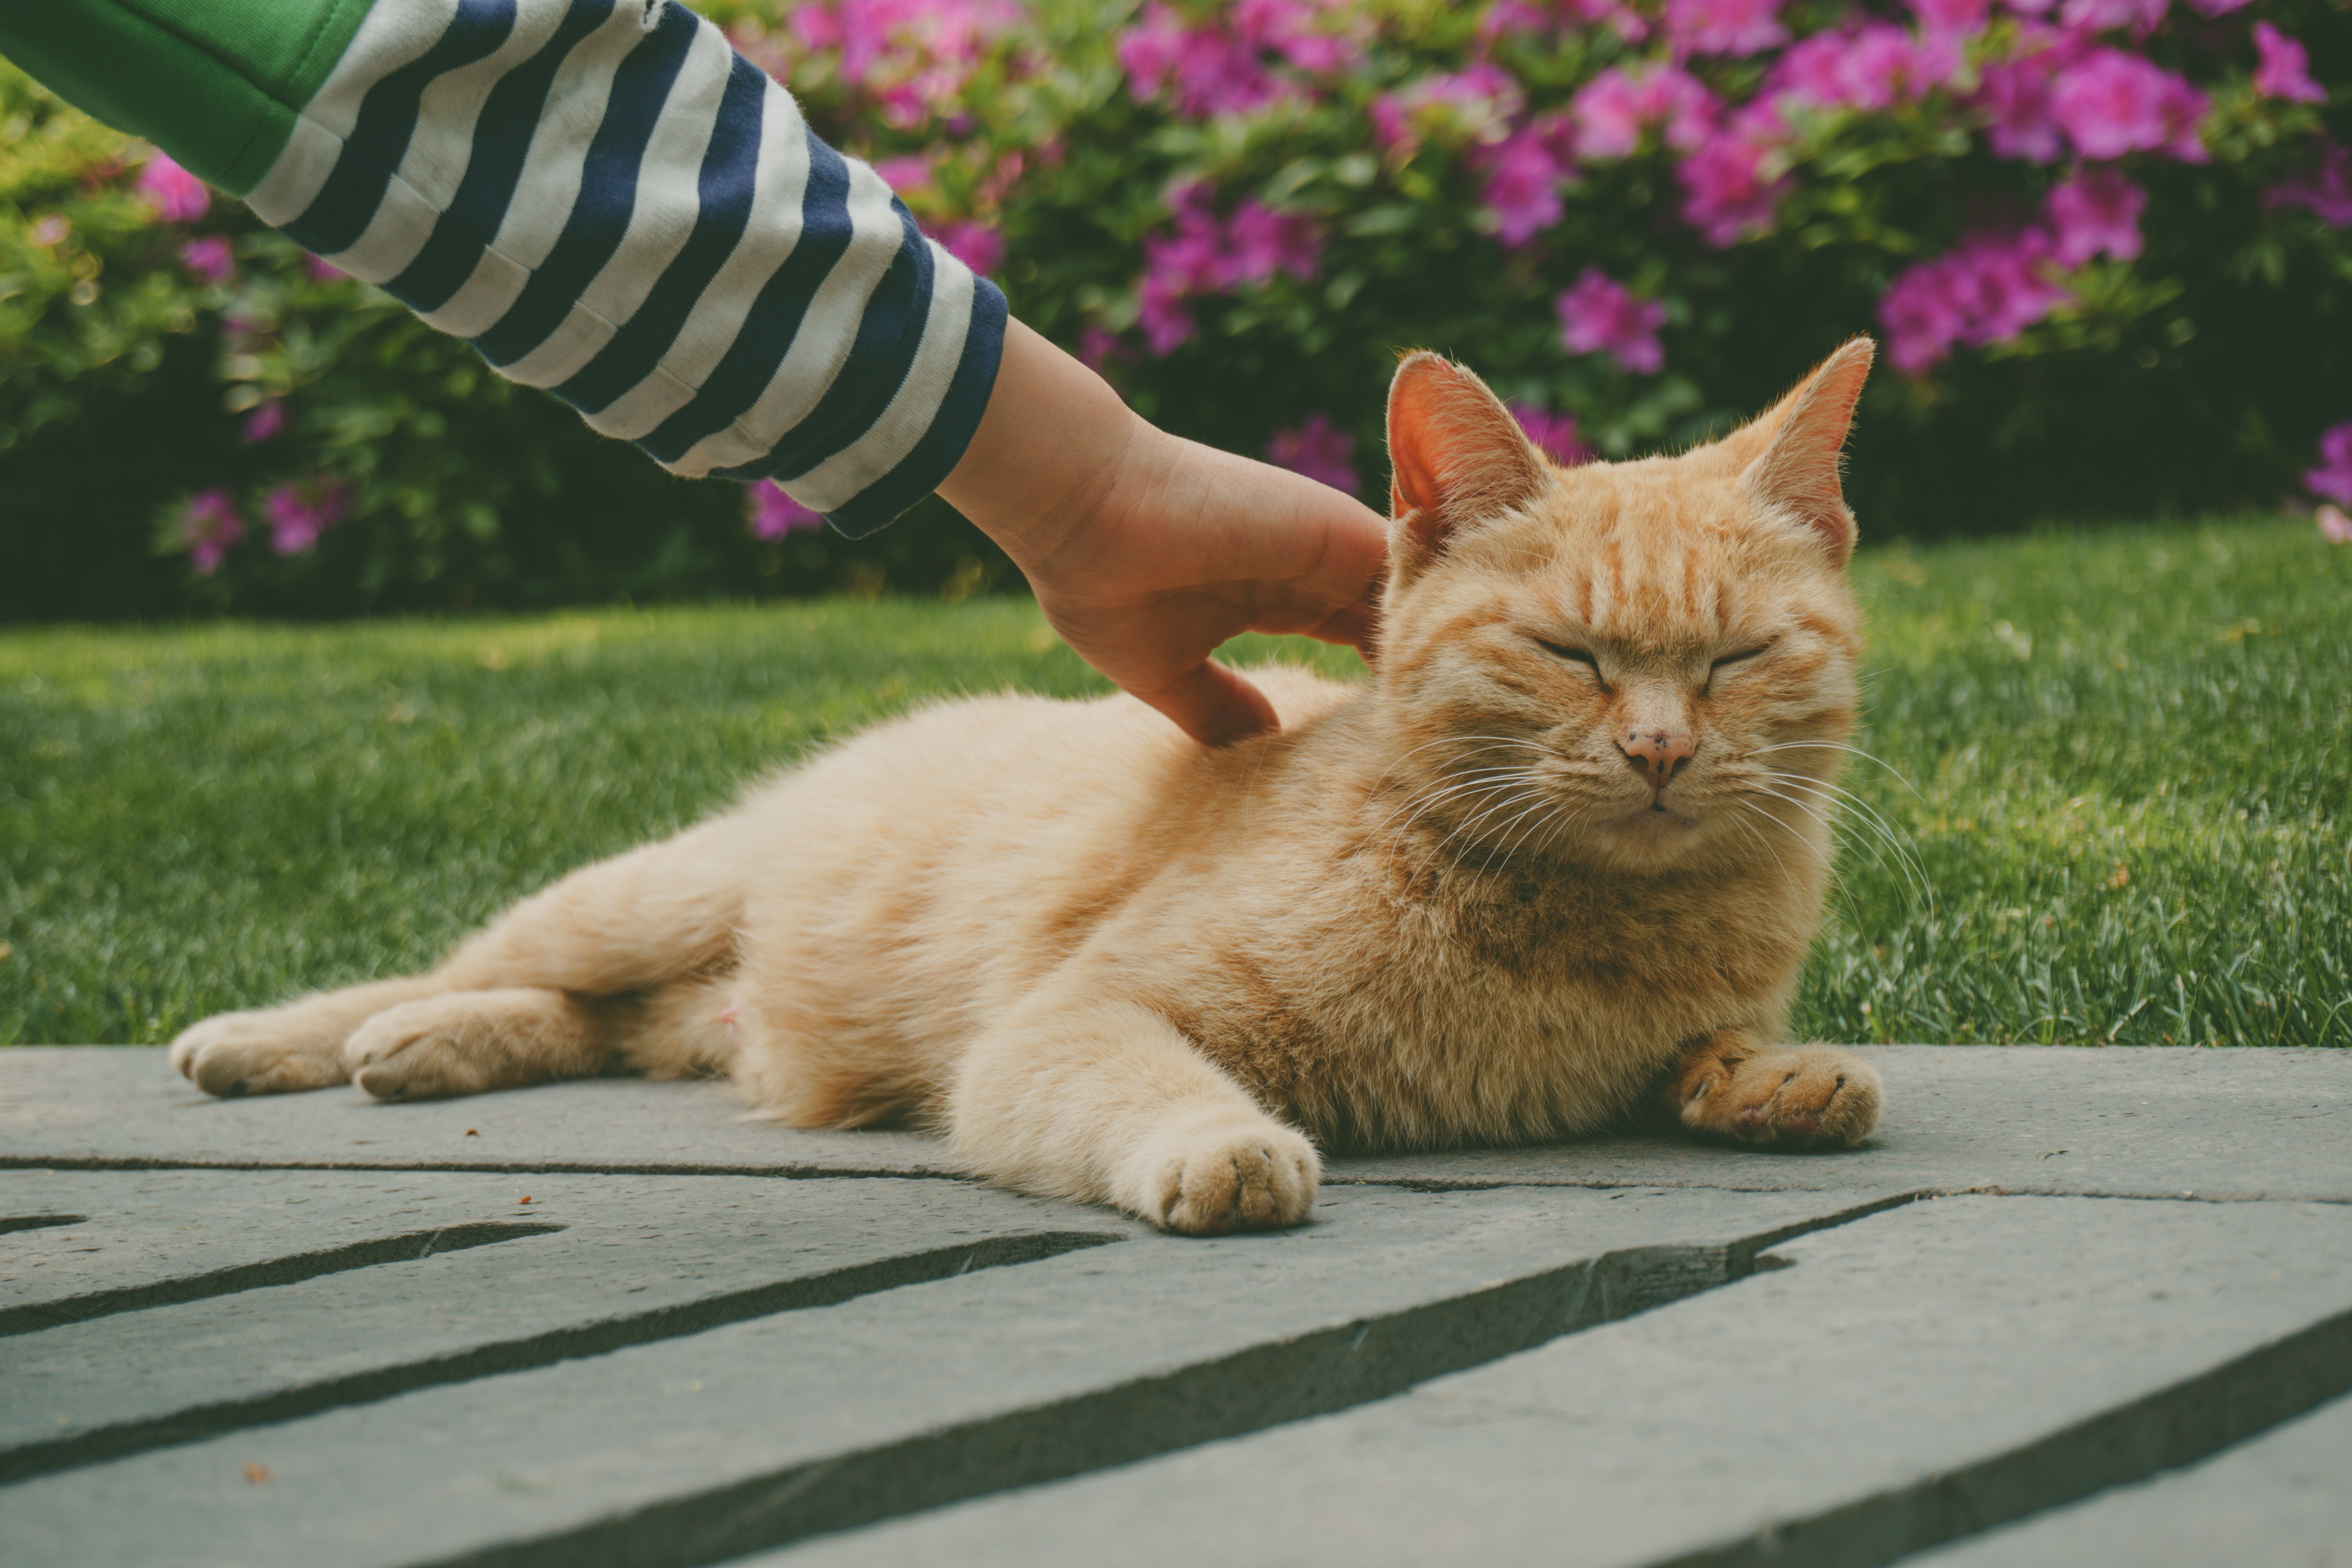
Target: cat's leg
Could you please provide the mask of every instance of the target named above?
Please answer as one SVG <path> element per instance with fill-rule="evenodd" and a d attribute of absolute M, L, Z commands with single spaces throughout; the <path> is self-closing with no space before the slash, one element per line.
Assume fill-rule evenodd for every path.
<path fill-rule="evenodd" d="M 313 1089 L 349 1081 L 349 1069 L 338 1053 L 352 1033 L 377 1013 L 441 991 L 441 982 L 426 974 L 361 984 L 304 997 L 278 1007 L 230 1013 L 209 1017 L 182 1032 L 173 1042 L 169 1057 L 172 1066 L 209 1094 L 225 1097 Z"/>
<path fill-rule="evenodd" d="M 619 1068 L 622 1058 L 609 1004 L 558 990 L 535 987 L 451 992 L 400 1004 L 373 1016 L 354 1029 L 338 1053 L 343 1067 L 359 1087 L 380 1100 L 449 1098 L 559 1079 L 603 1076 Z"/>
<path fill-rule="evenodd" d="M 622 1049 L 624 1064 L 664 1068 L 703 1047 L 698 1041 L 643 1065 L 609 1037 L 597 998 L 625 993 L 655 994 L 708 978 L 730 965 L 740 908 L 740 856 L 730 819 L 723 818 L 582 869 L 514 906 L 460 946 L 434 973 L 320 994 L 276 1008 L 217 1016 L 185 1030 L 173 1044 L 171 1062 L 205 1091 L 223 1096 L 315 1089 L 347 1081 L 362 1067 L 373 1068 L 362 1084 L 386 1098 L 423 1098 L 612 1070 L 613 1052 Z M 577 1003 L 464 1002 L 460 995 L 516 992 L 576 994 Z M 519 1037 L 501 1045 L 494 1025 L 510 1022 Z M 414 1004 L 425 1005 L 376 1026 L 378 1016 Z M 393 1057 L 414 1052 L 406 1068 L 391 1067 Z M 472 1066 L 457 1060 L 469 1052 L 483 1056 Z"/>
<path fill-rule="evenodd" d="M 1846 1148 L 1862 1142 L 1876 1126 L 1882 1101 L 1881 1081 L 1875 1070 L 1851 1053 L 1832 1046 L 1771 1047 L 1744 1029 L 1717 1030 L 1687 1048 L 1662 1090 L 1664 1107 L 1686 1130 L 1762 1147 L 1787 1149 Z"/>
<path fill-rule="evenodd" d="M 945 1128 L 954 1147 L 981 1174 L 1028 1192 L 1111 1204 L 1171 1230 L 1202 1236 L 1291 1226 L 1305 1220 L 1316 1196 L 1320 1163 L 1307 1138 L 1272 1117 L 1167 1020 L 1139 1005 L 1100 1002 L 1024 1010 L 975 1041 L 961 1059 L 945 1102 Z"/>

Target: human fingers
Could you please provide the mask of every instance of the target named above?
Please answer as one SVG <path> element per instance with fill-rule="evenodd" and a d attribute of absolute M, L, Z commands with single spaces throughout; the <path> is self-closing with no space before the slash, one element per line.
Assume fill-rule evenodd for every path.
<path fill-rule="evenodd" d="M 1372 661 L 1377 645 L 1379 624 L 1378 612 L 1373 605 L 1360 603 L 1343 607 L 1315 626 L 1307 629 L 1305 635 L 1322 642 L 1354 647 L 1369 664 Z"/>
<path fill-rule="evenodd" d="M 1196 742 L 1214 748 L 1280 727 L 1272 704 L 1255 685 L 1227 668 L 1213 661 L 1205 661 L 1160 689 L 1134 694 L 1179 726 Z"/>

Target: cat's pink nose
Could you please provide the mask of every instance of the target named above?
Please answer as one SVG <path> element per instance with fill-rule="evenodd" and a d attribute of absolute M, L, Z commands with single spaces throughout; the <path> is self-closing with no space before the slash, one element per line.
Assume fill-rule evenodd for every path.
<path fill-rule="evenodd" d="M 1652 787 L 1654 793 L 1662 794 L 1680 763 L 1693 755 L 1696 744 L 1689 735 L 1675 731 L 1628 729 L 1617 742 L 1629 762 Z"/>

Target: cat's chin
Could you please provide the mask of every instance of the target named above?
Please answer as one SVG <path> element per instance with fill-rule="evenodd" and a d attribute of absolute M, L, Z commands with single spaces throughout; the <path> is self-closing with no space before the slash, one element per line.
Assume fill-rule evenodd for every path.
<path fill-rule="evenodd" d="M 1674 809 L 1648 806 L 1599 822 L 1597 837 L 1615 863 L 1629 869 L 1652 868 L 1676 861 L 1697 846 L 1704 836 L 1700 820 Z"/>

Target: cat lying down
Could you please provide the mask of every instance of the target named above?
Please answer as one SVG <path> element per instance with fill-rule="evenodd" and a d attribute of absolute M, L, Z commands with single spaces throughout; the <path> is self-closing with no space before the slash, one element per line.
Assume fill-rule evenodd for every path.
<path fill-rule="evenodd" d="M 438 1098 L 604 1073 L 730 1077 L 761 1113 L 794 1126 L 849 1128 L 902 1120 L 937 1127 L 974 1171 L 1020 1190 L 1112 1204 L 1173 1230 L 1203 1234 L 1297 1224 L 1310 1211 L 1322 1147 L 1378 1151 L 1559 1139 L 1662 1108 L 1696 1133 L 1778 1148 L 1850 1146 L 1874 1129 L 1881 1090 L 1872 1068 L 1832 1047 L 1779 1045 L 1831 870 L 1835 781 L 1855 707 L 1858 610 L 1843 574 L 1854 532 L 1839 485 L 1840 452 L 1873 349 L 1854 339 L 1756 422 L 1681 457 L 1555 468 L 1473 374 L 1426 353 L 1404 360 L 1390 394 L 1394 553 L 1375 682 L 1357 688 L 1281 668 L 1256 676 L 1281 711 L 1280 733 L 1204 751 L 1132 698 L 1071 702 L 1013 695 L 939 703 L 848 740 L 680 835 L 581 870 L 511 909 L 433 971 L 205 1020 L 173 1043 L 173 1065 L 215 1096 L 358 1085 L 381 1100 Z"/>

